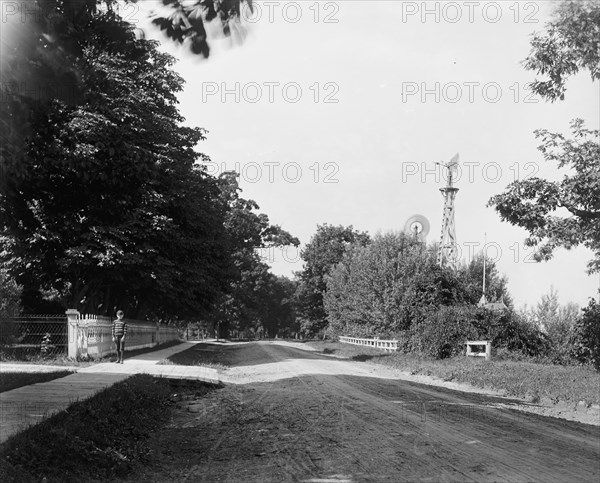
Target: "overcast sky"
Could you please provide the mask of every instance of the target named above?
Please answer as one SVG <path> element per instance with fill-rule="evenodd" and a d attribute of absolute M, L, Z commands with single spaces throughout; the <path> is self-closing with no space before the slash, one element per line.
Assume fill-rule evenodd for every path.
<path fill-rule="evenodd" d="M 552 262 L 538 264 L 529 259 L 532 251 L 522 244 L 527 232 L 502 222 L 486 201 L 517 177 L 544 176 L 556 179 L 561 173 L 543 160 L 533 130 L 543 128 L 567 133 L 570 119 L 582 117 L 590 128 L 599 128 L 599 89 L 586 72 L 570 80 L 565 101 L 551 104 L 534 97 L 525 87 L 535 76 L 519 64 L 529 53 L 529 34 L 542 28 L 551 10 L 551 2 L 420 2 L 347 0 L 332 2 L 259 2 L 254 15 L 245 9 L 244 20 L 229 39 L 212 41 L 212 55 L 206 62 L 165 43 L 164 48 L 180 59 L 175 68 L 188 82 L 179 100 L 188 124 L 204 127 L 211 132 L 198 149 L 212 158 L 209 171 L 216 175 L 226 169 L 238 169 L 244 197 L 255 199 L 274 224 L 279 224 L 306 243 L 321 223 L 349 225 L 372 234 L 403 229 L 407 219 L 417 212 L 430 219 L 429 242 L 440 239 L 443 202 L 439 189 L 446 182 L 435 164 L 459 153 L 462 168 L 456 201 L 456 232 L 465 260 L 473 250 L 481 250 L 487 232 L 488 256 L 496 259 L 500 271 L 508 276 L 510 291 L 517 305 L 534 304 L 554 285 L 562 303 L 573 301 L 583 305 L 598 292 L 599 276 L 586 276 L 585 267 L 592 253 L 584 249 L 557 251 Z M 291 275 L 303 267 L 296 249 L 266 253 L 276 274 Z M 144 25 L 143 13 L 138 12 L 139 24 Z"/>

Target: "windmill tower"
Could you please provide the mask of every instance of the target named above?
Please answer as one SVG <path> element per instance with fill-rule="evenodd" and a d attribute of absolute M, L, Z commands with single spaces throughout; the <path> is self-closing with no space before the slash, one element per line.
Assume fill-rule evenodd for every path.
<path fill-rule="evenodd" d="M 455 213 L 454 203 L 455 197 L 459 189 L 453 186 L 453 179 L 457 170 L 459 155 L 457 154 L 447 163 L 437 163 L 446 168 L 448 174 L 446 187 L 440 189 L 444 199 L 443 217 L 440 244 L 439 243 L 437 263 L 441 266 L 448 266 L 452 268 L 456 268 L 458 255 L 456 236 L 454 211 Z"/>

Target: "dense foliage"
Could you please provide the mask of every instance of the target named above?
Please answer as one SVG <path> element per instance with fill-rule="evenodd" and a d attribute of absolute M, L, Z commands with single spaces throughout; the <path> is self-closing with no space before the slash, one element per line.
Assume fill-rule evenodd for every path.
<path fill-rule="evenodd" d="M 591 298 L 588 306 L 584 308 L 582 316 L 578 321 L 574 329 L 575 334 L 574 341 L 574 356 L 581 364 L 592 364 L 596 369 L 600 371 L 600 304 Z"/>
<path fill-rule="evenodd" d="M 334 267 L 326 278 L 327 290 L 324 295 L 324 306 L 328 316 L 329 332 L 338 335 L 373 336 L 390 336 L 409 329 L 424 321 L 441 306 L 476 305 L 482 295 L 483 259 L 477 258 L 467 265 L 462 266 L 456 271 L 438 266 L 435 246 L 427 246 L 419 240 L 401 233 L 388 233 L 375 236 L 371 243 L 365 246 L 355 245 L 345 252 L 339 264 Z M 489 299 L 508 298 L 505 279 L 499 276 L 493 264 L 489 263 L 486 275 Z"/>
<path fill-rule="evenodd" d="M 271 273 L 268 265 L 261 260 L 258 249 L 288 245 L 299 246 L 299 240 L 277 225 L 270 224 L 268 216 L 254 211 L 260 208 L 255 201 L 242 199 L 235 172 L 226 172 L 219 179 L 221 199 L 228 208 L 225 215 L 224 226 L 228 237 L 230 254 L 232 261 L 232 269 L 227 290 L 222 293 L 209 317 L 217 327 L 220 336 L 225 337 L 229 335 L 259 337 L 267 336 L 274 337 L 281 328 L 290 326 L 293 322 L 293 310 L 290 299 L 293 293 L 289 280 L 284 277 L 277 277 Z"/>
<path fill-rule="evenodd" d="M 535 256 L 538 261 L 551 259 L 555 247 L 571 248 L 582 244 L 594 252 L 594 257 L 587 266 L 590 273 L 600 271 L 600 168 L 598 162 L 600 155 L 599 131 L 586 129 L 583 120 L 577 119 L 571 122 L 572 138 L 543 129 L 535 130 L 536 137 L 543 139 L 539 148 L 546 161 L 553 163 L 566 173 L 561 181 L 549 181 L 538 177 L 512 182 L 504 192 L 491 198 L 488 204 L 495 207 L 503 220 L 526 229 L 530 235 L 526 240 L 527 246 L 538 247 Z M 547 24 L 544 31 L 534 34 L 531 40 L 532 50 L 524 64 L 526 68 L 547 76 L 548 80 L 532 82 L 531 86 L 534 92 L 550 101 L 564 98 L 567 79 L 580 71 L 589 71 L 593 82 L 600 80 L 600 3 L 592 0 L 575 1 L 563 0 L 555 8 L 553 21 Z"/>
<path fill-rule="evenodd" d="M 504 193 L 492 197 L 489 204 L 494 206 L 503 220 L 526 229 L 530 235 L 526 240 L 526 245 L 537 247 L 535 257 L 538 261 L 550 259 L 555 248 L 562 247 L 569 249 L 581 244 L 593 251 L 594 257 L 588 265 L 589 272 L 596 272 L 600 270 L 600 168 L 598 162 L 600 155 L 599 131 L 585 129 L 581 120 L 577 120 L 572 123 L 573 139 L 568 139 L 563 135 L 541 130 L 536 131 L 536 136 L 542 138 L 543 142 L 539 147 L 546 161 L 556 163 L 558 167 L 567 171 L 561 181 L 550 181 L 535 177 L 516 181 L 510 184 Z"/>
<path fill-rule="evenodd" d="M 531 86 L 533 91 L 539 95 L 549 100 L 564 99 L 567 79 L 581 70 L 588 70 L 593 81 L 600 79 L 600 4 L 594 0 L 564 0 L 555 7 L 554 19 L 546 25 L 546 30 L 533 34 L 531 41 L 532 49 L 524 64 L 528 70 L 532 70 L 547 77 L 547 80 L 533 82 Z"/>
<path fill-rule="evenodd" d="M 327 280 L 327 290 L 324 296 L 324 306 L 328 315 L 329 331 L 334 334 L 361 336 L 372 336 L 377 335 L 384 337 L 405 329 L 423 317 L 428 308 L 450 302 L 443 299 L 451 294 L 443 290 L 445 270 L 438 269 L 436 262 L 436 255 L 418 240 L 403 234 L 390 233 L 376 236 L 368 246 L 354 246 L 344 254 L 340 263 L 333 268 Z"/>
<path fill-rule="evenodd" d="M 206 24 L 216 20 L 220 21 L 222 33 L 226 36 L 230 36 L 234 30 L 238 31 L 242 28 L 239 23 L 243 5 L 247 4 L 249 11 L 253 10 L 253 0 L 222 0 L 218 1 L 210 0 L 194 0 L 190 1 L 178 0 L 162 0 L 163 5 L 168 7 L 168 14 L 155 16 L 153 23 L 159 27 L 172 40 L 181 44 L 188 44 L 192 52 L 207 58 L 210 53 Z M 141 0 L 127 0 L 134 3 Z"/>
<path fill-rule="evenodd" d="M 551 357 L 553 345 L 552 340 L 543 332 L 538 324 L 514 311 L 506 287 L 506 279 L 499 275 L 493 263 L 487 263 L 486 276 L 486 295 L 487 299 L 509 302 L 505 310 L 492 310 L 477 305 L 482 294 L 483 259 L 479 257 L 455 271 L 439 267 L 436 262 L 435 246 L 428 247 L 417 239 L 403 234 L 389 233 L 375 236 L 370 244 L 363 246 L 353 245 L 326 277 L 327 289 L 324 295 L 324 306 L 328 317 L 327 333 L 332 336 L 340 335 L 366 337 L 395 338 L 399 340 L 403 351 L 419 353 L 438 358 L 450 357 L 464 352 L 464 341 L 471 339 L 491 340 L 494 347 L 526 357 Z"/>
<path fill-rule="evenodd" d="M 106 26 L 123 23 L 111 12 L 93 17 L 82 42 L 82 55 L 77 61 L 84 87 L 83 102 L 76 108 L 58 100 L 22 100 L 34 104 L 31 121 L 35 134 L 24 140 L 20 150 L 2 160 L 4 182 L 0 194 L 1 234 L 5 243 L 2 261 L 26 291 L 25 309 L 36 308 L 36 298 L 45 293 L 69 307 L 92 312 L 111 313 L 116 305 L 127 311 L 129 316 L 164 318 L 173 313 L 186 314 L 208 309 L 215 298 L 226 286 L 228 243 L 223 224 L 226 208 L 219 200 L 219 186 L 195 164 L 200 155 L 193 149 L 203 137 L 202 129 L 184 127 L 177 106 L 176 93 L 182 89 L 183 80 L 170 69 L 175 59 L 158 51 L 155 42 L 136 39 L 132 29 L 121 24 L 123 34 L 119 39 L 104 35 Z"/>
<path fill-rule="evenodd" d="M 145 33 L 120 18 L 122 12 L 126 20 L 134 20 L 139 4 L 150 5 L 155 0 L 37 0 L 18 2 L 4 2 L 0 46 L 1 67 L 0 72 L 0 91 L 3 107 L 0 111 L 0 183 L 8 175 L 1 164 L 20 158 L 27 137 L 37 132 L 40 109 L 39 101 L 45 102 L 56 101 L 73 109 L 86 104 L 90 86 L 90 54 L 85 51 L 93 46 L 107 54 L 114 53 L 119 44 L 130 48 L 133 34 L 143 38 Z M 162 0 L 162 7 L 154 17 L 154 22 L 171 41 L 189 44 L 192 52 L 205 56 L 210 55 L 205 26 L 207 22 L 219 22 L 224 35 L 230 35 L 232 21 L 239 20 L 241 6 L 245 3 L 251 8 L 251 0 L 229 0 L 214 2 L 210 0 Z M 128 61 L 125 51 L 114 62 Z M 105 64 L 111 59 L 101 59 Z M 89 62 L 81 62 L 85 56 Z"/>
<path fill-rule="evenodd" d="M 229 175 L 218 179 L 207 175 L 198 161 L 207 159 L 195 149 L 204 136 L 203 129 L 185 127 L 177 106 L 177 94 L 183 88 L 183 79 L 171 69 L 175 59 L 157 50 L 157 43 L 138 38 L 132 26 L 122 20 L 114 10 L 93 8 L 85 15 L 85 23 L 70 24 L 69 50 L 53 44 L 15 48 L 10 59 L 25 72 L 40 74 L 35 69 L 72 52 L 69 64 L 77 75 L 77 96 L 66 99 L 57 94 L 39 98 L 15 90 L 2 113 L 2 122 L 11 128 L 0 154 L 1 179 L 0 192 L 0 235 L 3 246 L 0 258 L 11 277 L 23 287 L 23 302 L 26 312 L 61 312 L 67 307 L 110 316 L 118 306 L 131 318 L 166 320 L 218 316 L 221 305 L 240 314 L 224 318 L 225 328 L 230 321 L 243 326 L 255 321 L 265 301 L 253 301 L 254 294 L 277 292 L 279 282 L 260 261 L 254 250 L 264 246 L 298 244 L 298 240 L 268 220 L 266 215 L 256 213 L 257 203 L 239 198 L 236 178 Z M 63 20 L 62 2 L 54 2 L 48 12 Z M 38 28 L 59 29 L 57 23 Z"/>
<path fill-rule="evenodd" d="M 305 263 L 302 271 L 297 274 L 298 280 L 298 286 L 296 296 L 296 303 L 301 333 L 310 336 L 322 333 L 327 326 L 327 316 L 323 303 L 323 298 L 327 289 L 326 278 L 335 265 L 341 260 L 345 253 L 354 245 L 363 246 L 369 244 L 370 238 L 367 233 L 354 230 L 352 226 L 347 227 L 324 224 L 317 226 L 316 232 L 301 252 L 301 256 Z"/>
<path fill-rule="evenodd" d="M 17 316 L 21 311 L 21 301 L 22 289 L 10 275 L 6 269 L 0 269 L 0 319 L 7 317 Z"/>

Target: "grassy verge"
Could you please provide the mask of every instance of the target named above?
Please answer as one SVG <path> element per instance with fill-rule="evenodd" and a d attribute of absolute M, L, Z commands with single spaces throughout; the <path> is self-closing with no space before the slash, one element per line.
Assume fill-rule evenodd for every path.
<path fill-rule="evenodd" d="M 3 348 L 0 352 L 0 363 L 5 363 L 29 365 L 42 365 L 65 366 L 72 366 L 83 367 L 91 365 L 99 362 L 95 360 L 75 361 L 67 357 L 67 355 L 63 354 L 48 356 L 43 356 L 39 354 L 23 354 L 12 352 Z"/>
<path fill-rule="evenodd" d="M 0 446 L 0 482 L 16 482 L 45 481 L 50 482 L 109 481 L 117 477 L 124 477 L 148 456 L 144 440 L 169 414 L 171 390 L 167 380 L 153 378 L 147 375 L 136 375 L 101 392 L 86 401 L 75 403 L 66 410 L 10 438 Z"/>
<path fill-rule="evenodd" d="M 0 393 L 24 386 L 25 386 L 37 383 L 41 383 L 64 377 L 73 373 L 70 371 L 58 371 L 54 372 L 38 373 L 14 372 L 7 373 L 5 372 L 0 372 Z"/>
<path fill-rule="evenodd" d="M 381 358 L 387 356 L 389 354 L 381 350 L 365 346 L 358 346 L 349 344 L 345 344 L 337 342 L 321 341 L 308 341 L 305 344 L 316 349 L 321 353 L 325 355 L 332 355 L 336 357 L 345 358 L 361 361 L 372 360 L 376 361 Z"/>
<path fill-rule="evenodd" d="M 504 391 L 506 395 L 524 398 L 536 403 L 544 398 L 553 402 L 577 403 L 582 400 L 587 404 L 600 405 L 600 374 L 591 367 L 549 365 L 522 361 L 507 361 L 497 360 L 487 361 L 476 358 L 459 357 L 440 360 L 428 358 L 413 354 L 389 353 L 371 348 L 333 342 L 310 342 L 309 344 L 323 354 L 328 354 L 359 361 L 369 361 L 402 370 L 415 375 L 424 375 L 436 377 L 444 380 L 471 384 L 476 387 Z"/>
<path fill-rule="evenodd" d="M 0 353 L 0 362 L 13 363 L 48 365 L 71 366 L 84 367 L 101 362 L 106 362 L 116 358 L 115 354 L 96 359 L 90 359 L 75 361 L 69 358 L 65 354 L 51 356 L 31 355 L 17 355 L 4 348 Z M 134 350 L 132 351 L 126 350 L 125 357 L 127 358 L 167 348 L 181 344 L 180 340 L 167 342 L 153 347 Z"/>
<path fill-rule="evenodd" d="M 163 360 L 157 364 L 162 365 L 202 366 L 222 370 L 226 370 L 230 364 L 229 356 L 224 351 L 207 344 L 197 344 L 199 345 L 186 350 L 172 355 L 168 358 Z"/>

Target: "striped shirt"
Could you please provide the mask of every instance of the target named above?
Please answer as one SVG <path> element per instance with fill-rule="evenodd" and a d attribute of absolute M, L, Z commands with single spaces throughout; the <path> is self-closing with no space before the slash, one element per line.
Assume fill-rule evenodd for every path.
<path fill-rule="evenodd" d="M 127 332 L 127 324 L 124 320 L 120 320 L 118 319 L 113 322 L 112 329 L 112 336 L 115 337 L 119 336 L 120 337 L 125 336 Z"/>

